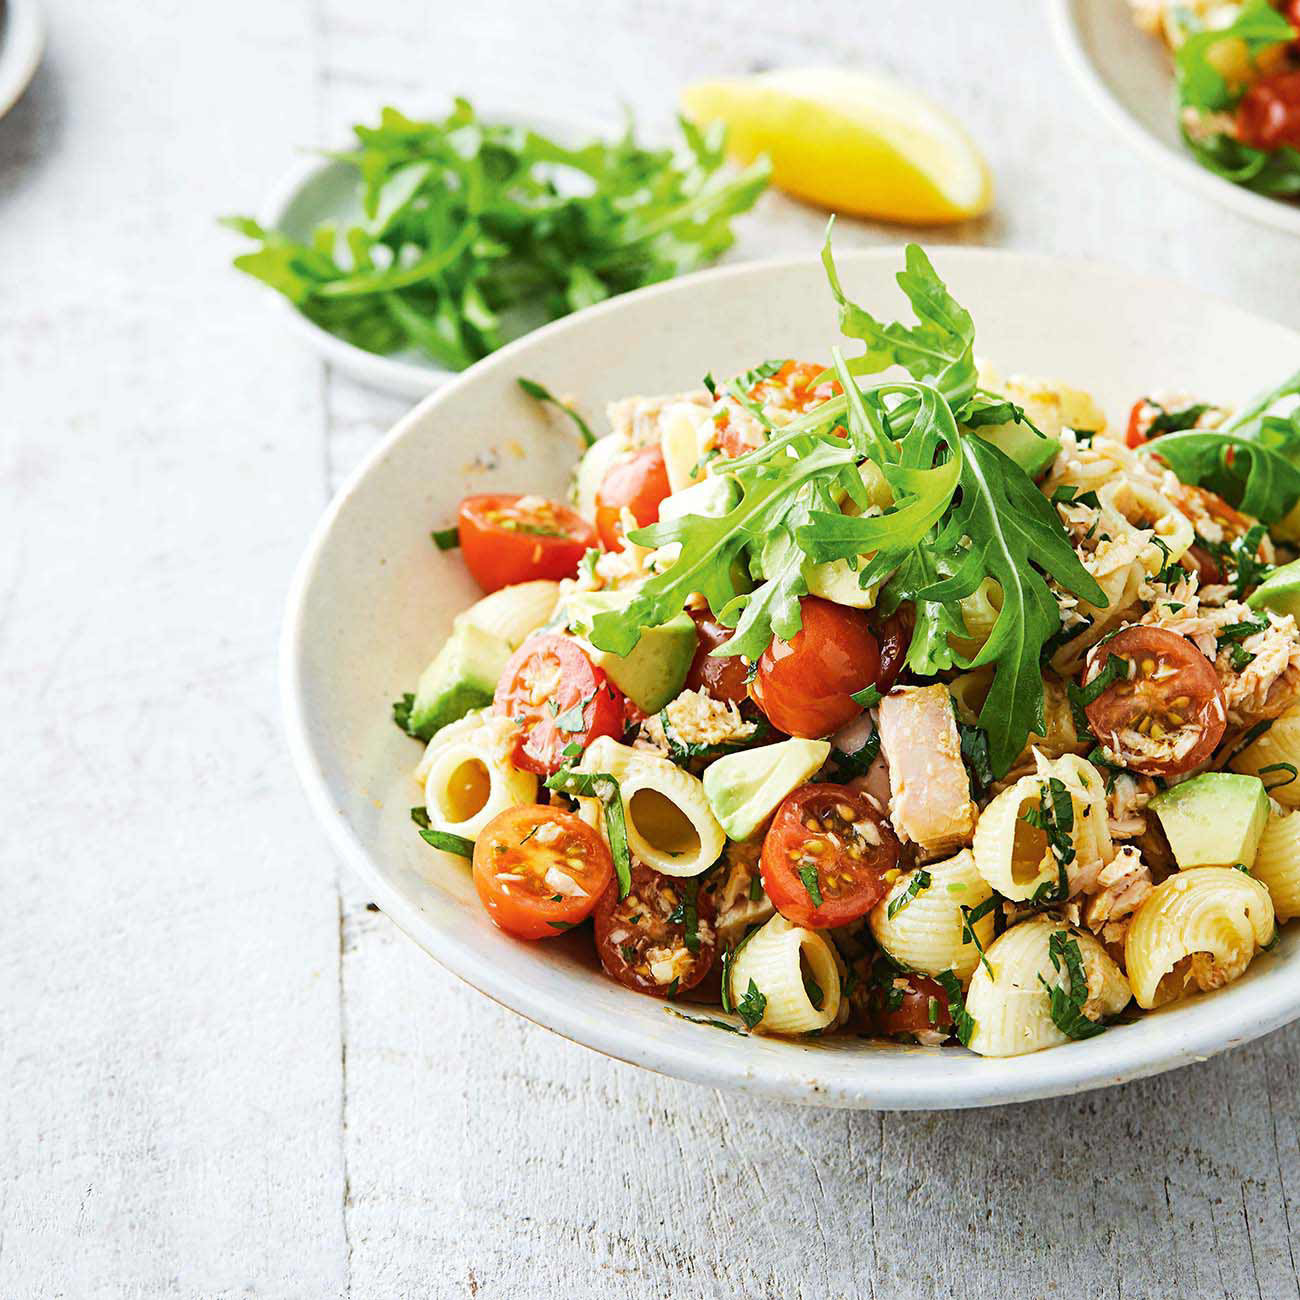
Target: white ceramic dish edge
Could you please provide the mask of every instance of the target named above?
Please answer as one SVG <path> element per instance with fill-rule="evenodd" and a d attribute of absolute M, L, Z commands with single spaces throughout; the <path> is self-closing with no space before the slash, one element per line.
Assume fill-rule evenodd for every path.
<path fill-rule="evenodd" d="M 418 907 L 384 879 L 369 852 L 331 798 L 327 778 L 312 748 L 301 668 L 305 633 L 303 618 L 306 594 L 335 520 L 370 472 L 422 420 L 427 409 L 456 389 L 475 383 L 487 368 L 513 367 L 515 355 L 541 339 L 586 326 L 590 317 L 626 310 L 640 298 L 677 292 L 692 280 L 716 287 L 726 279 L 791 268 L 817 259 L 797 258 L 719 268 L 629 294 L 552 324 L 508 346 L 462 374 L 407 415 L 356 469 L 319 522 L 293 580 L 281 640 L 280 680 L 289 747 L 310 802 L 335 848 L 367 885 L 381 908 L 436 960 L 478 990 L 535 1023 L 617 1059 L 695 1082 L 802 1104 L 879 1109 L 945 1109 L 1007 1104 L 1112 1085 L 1199 1061 L 1276 1029 L 1300 1015 L 1300 992 L 1289 969 L 1271 969 L 1248 989 L 1240 985 L 1143 1020 L 1141 1033 L 1119 1032 L 1025 1057 L 988 1061 L 941 1049 L 890 1049 L 854 1058 L 850 1067 L 826 1045 L 783 1044 L 780 1069 L 758 1069 L 699 1034 L 688 1031 L 658 1038 L 570 1002 L 557 1012 L 555 997 L 505 977 L 471 945 L 449 934 L 433 931 Z M 941 268 L 945 260 L 998 258 L 1114 276 L 1117 269 L 1089 263 L 984 250 L 935 248 L 930 251 Z M 940 1068 L 920 1085 L 907 1067 L 916 1052 L 953 1064 L 961 1057 L 963 1078 Z M 1188 293 L 1178 282 L 1122 274 L 1153 300 L 1165 292 Z M 902 260 L 897 249 L 843 255 L 838 261 L 847 279 L 855 265 L 883 259 Z M 1212 300 L 1244 321 L 1256 320 L 1221 299 Z M 1224 1018 L 1236 1011 L 1234 1031 L 1224 1033 Z"/>
<path fill-rule="evenodd" d="M 42 59 L 45 43 L 45 30 L 42 16 L 34 0 L 8 0 L 0 32 L 0 118 L 17 103 L 32 80 Z"/>
<path fill-rule="evenodd" d="M 1192 189 L 1247 218 L 1292 234 L 1300 235 L 1300 204 L 1268 197 L 1235 184 L 1202 167 L 1187 151 L 1155 137 L 1115 95 L 1098 71 L 1081 34 L 1079 11 L 1084 4 L 1119 3 L 1123 0 L 1052 0 L 1049 13 L 1060 53 L 1071 72 L 1105 120 L 1134 149 Z M 1169 74 L 1169 115 L 1172 123 L 1175 111 L 1172 70 Z M 1133 40 L 1154 40 L 1132 24 Z"/>

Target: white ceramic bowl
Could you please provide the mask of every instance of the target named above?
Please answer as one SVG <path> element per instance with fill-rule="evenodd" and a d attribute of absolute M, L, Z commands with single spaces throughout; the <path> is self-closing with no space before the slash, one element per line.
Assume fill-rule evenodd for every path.
<path fill-rule="evenodd" d="M 43 19 L 36 0 L 6 0 L 0 7 L 0 117 L 4 116 L 19 99 L 31 81 L 41 61 L 45 40 Z"/>
<path fill-rule="evenodd" d="M 539 1024 L 620 1059 L 695 1081 L 798 1102 L 854 1107 L 941 1108 L 986 1105 L 1082 1090 L 1166 1070 L 1256 1037 L 1300 1015 L 1300 937 L 1294 929 L 1237 984 L 1087 1040 L 1012 1060 L 985 1060 L 961 1050 L 875 1044 L 853 1038 L 800 1043 L 733 1035 L 678 1019 L 659 1001 L 631 993 L 597 973 L 586 934 L 531 944 L 511 940 L 488 922 L 463 865 L 426 847 L 410 825 L 409 807 L 423 799 L 410 774 L 421 749 L 390 722 L 390 701 L 412 686 L 460 611 L 478 594 L 456 553 L 439 554 L 430 544 L 429 529 L 449 523 L 464 492 L 496 488 L 560 493 L 579 447 L 561 421 L 518 392 L 516 376 L 535 377 L 559 394 L 576 394 L 593 418 L 610 398 L 693 388 L 706 371 L 726 375 L 770 357 L 826 358 L 837 337 L 835 311 L 819 262 L 811 258 L 713 270 L 628 295 L 548 326 L 483 361 L 424 401 L 375 450 L 333 502 L 307 549 L 290 596 L 282 652 L 283 692 L 293 757 L 315 810 L 335 846 L 365 881 L 382 909 L 436 959 L 482 992 Z M 977 323 L 979 351 L 1008 371 L 1063 378 L 1098 395 L 1114 420 L 1144 391 L 1171 387 L 1236 401 L 1296 369 L 1300 336 L 1187 287 L 1100 266 L 993 251 L 938 249 L 935 264 Z M 849 295 L 887 318 L 906 307 L 892 277 L 903 261 L 900 249 L 843 254 L 840 265 Z"/>
<path fill-rule="evenodd" d="M 1300 203 L 1258 194 L 1231 182 L 1202 167 L 1186 147 L 1179 132 L 1173 67 L 1163 42 L 1136 27 L 1128 0 L 1051 0 L 1053 24 L 1061 54 L 1099 112 L 1131 146 L 1182 183 L 1249 218 L 1294 234 L 1300 234 Z"/>

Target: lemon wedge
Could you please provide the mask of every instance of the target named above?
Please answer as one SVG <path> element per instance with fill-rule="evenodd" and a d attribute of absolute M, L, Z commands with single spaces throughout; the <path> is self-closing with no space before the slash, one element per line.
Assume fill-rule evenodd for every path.
<path fill-rule="evenodd" d="M 772 183 L 792 195 L 841 213 L 912 223 L 937 224 L 963 220 L 986 212 L 993 201 L 990 172 L 980 152 L 955 120 L 920 95 L 888 79 L 841 69 L 783 69 L 747 77 L 698 83 L 682 92 L 684 114 L 699 122 L 723 121 L 729 128 L 728 151 L 743 163 L 767 153 L 773 165 Z"/>

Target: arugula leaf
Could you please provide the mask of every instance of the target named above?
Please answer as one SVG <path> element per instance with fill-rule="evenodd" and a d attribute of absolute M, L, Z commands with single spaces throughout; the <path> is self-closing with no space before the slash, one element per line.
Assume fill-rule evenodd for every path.
<path fill-rule="evenodd" d="M 905 270 L 895 278 L 915 311 L 919 323 L 911 328 L 896 322 L 886 326 L 844 295 L 831 250 L 832 217 L 823 243 L 822 260 L 833 293 L 840 307 L 840 332 L 866 343 L 866 353 L 849 364 L 856 374 L 875 373 L 901 364 L 915 379 L 932 381 L 954 406 L 972 395 L 977 381 L 973 353 L 975 331 L 970 314 L 953 299 L 922 249 L 914 244 L 907 245 Z"/>
<path fill-rule="evenodd" d="M 523 377 L 517 377 L 516 381 L 520 389 L 529 396 L 541 402 L 553 405 L 572 420 L 579 433 L 585 447 L 591 447 L 597 440 L 596 436 L 583 418 L 572 406 L 556 397 L 540 382 Z"/>
<path fill-rule="evenodd" d="M 526 328 L 620 293 L 695 269 L 720 255 L 732 242 L 731 220 L 754 205 L 771 171 L 764 159 L 737 173 L 725 166 L 725 130 L 680 122 L 684 148 L 651 150 L 638 145 L 631 127 L 618 139 L 571 148 L 522 127 L 481 121 L 470 104 L 458 99 L 448 115 L 421 122 L 385 107 L 377 125 L 355 126 L 356 147 L 330 156 L 352 167 L 362 217 L 343 231 L 324 223 L 304 242 L 240 216 L 223 222 L 259 246 L 235 259 L 236 266 L 286 296 L 311 320 L 357 346 L 383 354 L 414 346 L 445 366 L 461 370 Z"/>
<path fill-rule="evenodd" d="M 1300 500 L 1300 467 L 1258 438 L 1262 428 L 1252 437 L 1248 431 L 1190 431 L 1164 435 L 1151 447 L 1151 454 L 1167 464 L 1182 482 L 1208 487 L 1243 512 L 1270 524 L 1280 519 Z"/>
<path fill-rule="evenodd" d="M 546 789 L 556 790 L 574 797 L 581 795 L 599 799 L 604 810 L 607 832 L 619 887 L 619 899 L 626 897 L 630 889 L 631 877 L 631 857 L 627 839 L 625 814 L 619 782 L 611 774 L 578 772 L 569 767 L 562 767 L 545 781 Z"/>
<path fill-rule="evenodd" d="M 954 509 L 946 530 L 970 540 L 955 549 L 956 562 L 952 575 L 915 592 L 917 599 L 944 604 L 971 594 L 988 575 L 1002 586 L 1003 605 L 984 645 L 972 657 L 952 656 L 964 669 L 994 664 L 994 677 L 978 721 L 989 736 L 989 755 L 993 773 L 1000 777 L 1008 771 L 1032 732 L 1043 730 L 1043 690 L 1040 658 L 1043 647 L 1061 624 L 1057 603 L 1042 574 L 1048 575 L 1073 594 L 1098 606 L 1106 605 L 1106 596 L 1078 559 L 1054 509 L 1021 468 L 991 444 L 974 437 L 965 441 L 960 502 Z"/>
<path fill-rule="evenodd" d="M 682 546 L 678 558 L 667 570 L 648 579 L 625 607 L 595 615 L 590 640 L 600 649 L 624 656 L 636 646 L 643 628 L 664 623 L 682 610 L 690 593 L 702 592 L 716 616 L 729 607 L 733 623 L 741 609 L 731 603 L 742 594 L 734 562 L 743 549 L 780 529 L 800 492 L 810 483 L 832 479 L 855 461 L 852 448 L 839 439 L 818 441 L 806 456 L 787 459 L 771 471 L 758 467 L 736 474 L 742 497 L 733 509 L 721 517 L 690 515 L 633 531 L 629 537 L 638 544 L 659 547 L 675 541 Z M 772 630 L 791 637 L 800 628 L 797 599 L 786 599 L 778 606 L 761 598 L 762 587 L 747 600 L 758 601 L 757 612 L 746 620 L 744 629 L 719 648 L 757 660 L 770 641 Z M 785 598 L 792 593 L 787 574 L 770 581 L 785 582 Z M 767 616 L 765 627 L 759 613 Z"/>
<path fill-rule="evenodd" d="M 1049 938 L 1049 955 L 1055 970 L 1061 973 L 1064 962 L 1066 980 L 1065 985 L 1049 985 L 1040 973 L 1037 979 L 1048 994 L 1051 1018 L 1058 1029 L 1072 1039 L 1087 1039 L 1103 1032 L 1107 1027 L 1105 1023 L 1088 1018 L 1082 1011 L 1088 997 L 1088 981 L 1078 942 L 1065 930 L 1052 932 Z"/>

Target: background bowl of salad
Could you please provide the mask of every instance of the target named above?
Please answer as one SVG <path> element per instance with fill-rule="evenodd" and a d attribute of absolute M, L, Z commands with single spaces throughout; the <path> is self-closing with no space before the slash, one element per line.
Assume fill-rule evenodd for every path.
<path fill-rule="evenodd" d="M 707 373 L 736 375 L 764 356 L 823 358 L 840 337 L 822 263 L 811 257 L 706 271 L 611 300 L 547 326 L 503 348 L 446 384 L 401 421 L 338 494 L 309 545 L 290 594 L 282 645 L 282 686 L 292 757 L 322 826 L 386 914 L 438 961 L 484 993 L 537 1023 L 613 1057 L 696 1082 L 806 1104 L 886 1108 L 945 1108 L 989 1105 L 1080 1091 L 1171 1069 L 1256 1037 L 1300 1015 L 1300 937 L 1293 927 L 1234 984 L 1088 1038 L 1028 1056 L 984 1060 L 959 1048 L 906 1046 L 845 1037 L 791 1041 L 732 1033 L 681 1018 L 682 1008 L 631 992 L 602 975 L 581 933 L 525 944 L 496 929 L 479 903 L 468 869 L 428 847 L 412 828 L 410 810 L 421 794 L 411 775 L 419 750 L 390 720 L 390 704 L 424 668 L 477 590 L 458 553 L 435 549 L 429 532 L 450 522 L 463 495 L 499 489 L 562 497 L 582 443 L 566 417 L 520 391 L 519 377 L 538 379 L 602 430 L 604 404 L 622 397 L 689 390 Z M 935 267 L 975 320 L 978 353 L 1008 371 L 1053 376 L 1092 392 L 1120 428 L 1136 395 L 1162 385 L 1238 403 L 1296 368 L 1300 336 L 1188 287 L 1094 264 L 994 251 L 937 248 Z M 839 260 L 846 294 L 885 313 L 904 308 L 895 277 L 901 249 L 846 253 Z"/>
<path fill-rule="evenodd" d="M 1147 4 L 1155 31 L 1142 29 L 1135 16 L 1137 8 L 1130 0 L 1052 0 L 1053 23 L 1062 55 L 1096 110 L 1133 147 L 1176 180 L 1249 218 L 1300 235 L 1300 151 L 1268 135 L 1268 149 L 1256 149 L 1237 139 L 1244 91 L 1262 75 L 1286 78 L 1279 91 L 1295 100 L 1289 111 L 1300 125 L 1300 59 L 1287 50 L 1288 17 L 1268 0 L 1249 0 L 1245 3 L 1168 5 L 1168 22 L 1160 5 Z M 1177 55 L 1171 49 L 1171 39 L 1180 46 Z"/>

